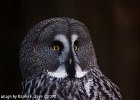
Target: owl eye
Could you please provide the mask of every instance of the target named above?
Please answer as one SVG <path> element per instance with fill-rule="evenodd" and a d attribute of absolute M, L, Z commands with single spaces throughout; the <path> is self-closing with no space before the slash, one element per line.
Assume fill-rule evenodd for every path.
<path fill-rule="evenodd" d="M 78 51 L 79 47 L 79 43 L 80 42 L 76 41 L 74 43 L 74 50 L 77 51 Z"/>
<path fill-rule="evenodd" d="M 74 50 L 77 51 L 78 50 L 78 46 L 74 45 Z"/>
<path fill-rule="evenodd" d="M 59 51 L 60 49 L 61 48 L 57 45 L 55 45 L 55 47 L 54 45 L 52 49 L 55 51 Z"/>
<path fill-rule="evenodd" d="M 51 45 L 53 51 L 62 51 L 63 47 L 63 44 L 59 41 L 54 41 Z"/>

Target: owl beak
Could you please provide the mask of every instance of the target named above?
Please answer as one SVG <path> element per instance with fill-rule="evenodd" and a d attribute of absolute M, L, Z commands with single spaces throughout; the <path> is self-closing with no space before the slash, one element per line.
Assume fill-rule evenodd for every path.
<path fill-rule="evenodd" d="M 72 63 L 72 59 L 70 57 L 69 62 L 70 66 Z"/>
<path fill-rule="evenodd" d="M 72 56 L 73 55 L 69 55 L 68 60 L 67 58 L 66 64 L 67 68 L 66 66 L 66 71 L 68 75 L 69 79 L 74 79 L 75 77 L 75 72 L 76 74 L 75 69 L 75 67 L 74 60 Z"/>

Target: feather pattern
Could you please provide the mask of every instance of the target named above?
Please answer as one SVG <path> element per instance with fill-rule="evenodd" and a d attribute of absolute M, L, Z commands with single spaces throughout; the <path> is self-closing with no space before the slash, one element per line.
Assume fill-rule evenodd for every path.
<path fill-rule="evenodd" d="M 97 64 L 96 55 L 94 49 L 89 32 L 87 28 L 84 24 L 79 21 L 72 18 L 63 17 L 61 18 L 53 18 L 42 21 L 33 27 L 25 37 L 21 45 L 19 61 L 22 74 L 23 74 L 23 92 L 22 94 L 26 97 L 22 98 L 28 100 L 30 99 L 35 100 L 121 100 L 122 98 L 119 88 L 102 73 Z"/>
<path fill-rule="evenodd" d="M 42 95 L 44 98 L 44 99 L 48 100 L 51 98 L 45 98 L 45 95 L 55 95 L 55 98 L 53 99 L 64 100 L 121 100 L 121 95 L 119 91 L 119 88 L 106 77 L 102 74 L 99 70 L 95 69 L 91 69 L 91 71 L 86 74 L 83 78 L 81 78 L 74 80 L 70 80 L 67 78 L 57 78 L 51 77 L 45 73 L 41 74 L 36 78 L 35 78 L 28 80 L 29 79 L 24 80 L 24 89 L 23 94 L 26 95 L 30 94 L 33 95 Z M 99 74 L 97 74 L 98 71 L 101 73 Z"/>

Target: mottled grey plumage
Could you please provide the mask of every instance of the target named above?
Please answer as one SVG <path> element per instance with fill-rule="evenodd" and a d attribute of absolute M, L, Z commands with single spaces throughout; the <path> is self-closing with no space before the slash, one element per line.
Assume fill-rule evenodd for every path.
<path fill-rule="evenodd" d="M 32 28 L 24 39 L 21 46 L 20 57 L 20 65 L 24 80 L 23 81 L 23 95 L 40 95 L 44 97 L 40 97 L 47 100 L 52 99 L 50 96 L 55 95 L 54 99 L 61 100 L 121 100 L 121 95 L 118 87 L 107 78 L 100 70 L 97 64 L 96 58 L 93 46 L 88 30 L 84 24 L 74 19 L 70 18 L 62 17 L 64 18 L 52 18 L 41 22 Z"/>

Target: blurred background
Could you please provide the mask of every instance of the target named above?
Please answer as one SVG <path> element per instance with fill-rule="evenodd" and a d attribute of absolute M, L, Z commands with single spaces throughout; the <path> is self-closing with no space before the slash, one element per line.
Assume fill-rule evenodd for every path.
<path fill-rule="evenodd" d="M 24 37 L 27 33 L 30 28 L 39 22 L 45 19 L 55 17 L 72 17 L 82 22 L 87 26 L 89 30 L 91 35 L 98 60 L 98 64 L 105 75 L 109 78 L 120 87 L 124 100 L 140 100 L 140 85 L 139 77 L 140 57 L 140 0 L 4 0 L 0 2 L 0 52 L 0 95 L 5 94 L 5 95 L 12 94 L 21 94 L 22 88 L 21 84 L 22 80 L 22 76 L 20 72 L 18 57 L 19 57 L 20 44 Z"/>

